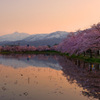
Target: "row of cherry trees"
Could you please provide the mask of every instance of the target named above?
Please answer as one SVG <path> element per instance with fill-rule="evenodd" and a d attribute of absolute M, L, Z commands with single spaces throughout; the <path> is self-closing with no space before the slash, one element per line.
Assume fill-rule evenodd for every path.
<path fill-rule="evenodd" d="M 92 57 L 92 54 L 93 52 L 98 53 L 96 52 L 100 50 L 100 23 L 97 24 L 94 24 L 91 28 L 87 29 L 81 31 L 81 30 L 76 31 L 78 32 L 71 32 L 61 43 L 57 46 L 56 50 L 61 52 L 64 53 L 69 53 L 70 55 L 74 54 L 78 55 L 82 53 L 84 53 L 85 56 L 85 52 L 88 50 L 90 53 L 90 57 Z"/>
<path fill-rule="evenodd" d="M 10 46 L 0 47 L 0 51 L 4 51 L 13 52 L 20 52 L 33 51 L 43 51 L 54 50 L 58 47 L 56 45 L 51 47 L 49 47 L 45 45 L 43 46 L 37 46 L 39 47 L 31 46 Z"/>

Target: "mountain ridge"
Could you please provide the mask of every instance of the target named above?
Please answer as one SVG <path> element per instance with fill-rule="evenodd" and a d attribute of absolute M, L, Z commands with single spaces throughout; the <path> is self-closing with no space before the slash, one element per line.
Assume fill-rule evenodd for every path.
<path fill-rule="evenodd" d="M 1 36 L 0 37 L 0 42 L 7 41 L 14 41 L 21 40 L 29 36 L 29 34 L 27 33 L 20 33 L 16 31 L 14 33 Z"/>
<path fill-rule="evenodd" d="M 54 38 L 61 38 L 61 39 L 67 36 L 69 33 L 64 31 L 55 31 L 57 32 L 53 32 L 48 34 L 38 34 L 30 35 L 30 36 L 23 39 L 23 40 L 28 41 L 35 41 L 39 39 L 40 40 Z"/>
<path fill-rule="evenodd" d="M 66 36 L 67 38 L 67 36 L 69 33 L 65 31 L 55 31 L 57 32 L 53 32 L 48 34 L 36 34 L 30 35 L 26 33 L 22 33 L 14 32 L 13 34 L 1 36 L 0 39 L 0 44 L 1 46 L 6 45 L 19 45 L 17 44 L 23 45 L 27 45 L 28 44 L 32 46 L 37 46 L 42 45 L 40 46 L 47 45 L 53 46 L 55 44 L 59 44 Z M 3 39 L 1 38 L 4 37 Z M 17 35 L 17 39 L 16 37 Z M 24 35 L 26 36 L 23 36 Z"/>

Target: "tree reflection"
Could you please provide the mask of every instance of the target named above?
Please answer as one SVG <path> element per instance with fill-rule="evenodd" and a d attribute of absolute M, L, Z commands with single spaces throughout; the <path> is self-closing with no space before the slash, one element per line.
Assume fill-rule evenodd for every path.
<path fill-rule="evenodd" d="M 1 56 L 4 58 L 12 58 L 16 59 L 25 58 L 33 58 L 37 55 L 33 54 L 6 54 L 5 56 L 5 54 Z"/>
<path fill-rule="evenodd" d="M 44 54 L 21 54 L 23 53 L 19 54 L 15 54 L 11 53 L 13 54 L 5 54 L 1 55 L 1 57 L 6 58 L 12 58 L 16 59 L 27 58 L 28 61 L 30 58 L 38 57 L 36 58 L 46 60 L 51 57 L 53 59 L 57 60 L 57 56 L 56 55 Z"/>
<path fill-rule="evenodd" d="M 100 66 L 99 64 L 85 63 L 87 62 L 71 59 L 69 60 L 67 57 L 63 56 L 58 56 L 58 60 L 59 64 L 63 67 L 62 72 L 63 70 L 63 74 L 66 78 L 71 84 L 75 82 L 76 84 L 77 82 L 78 86 L 83 87 L 85 89 L 87 89 L 87 91 L 83 90 L 85 91 L 82 91 L 82 94 L 85 96 L 92 97 L 100 99 Z"/>
<path fill-rule="evenodd" d="M 48 55 L 40 54 L 36 56 L 38 57 L 36 58 L 46 60 L 50 57 Z"/>

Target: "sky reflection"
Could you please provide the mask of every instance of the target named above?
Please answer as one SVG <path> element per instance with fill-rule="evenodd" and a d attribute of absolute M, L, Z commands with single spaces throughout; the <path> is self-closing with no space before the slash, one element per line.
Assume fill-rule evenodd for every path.
<path fill-rule="evenodd" d="M 74 64 L 76 64 L 75 61 L 69 60 L 68 58 L 60 56 L 51 55 L 51 56 L 53 60 L 55 59 L 58 61 L 59 65 L 59 66 L 63 66 L 61 70 L 57 70 L 53 68 L 47 67 L 38 67 L 34 66 L 22 67 L 24 68 L 19 67 L 16 69 L 13 67 L 9 66 L 9 68 L 6 64 L 6 66 L 1 63 L 0 66 L 0 100 L 41 100 L 64 100 L 87 100 L 99 100 L 100 96 L 99 97 L 100 89 L 98 88 L 100 88 L 97 83 L 95 85 L 94 81 L 96 82 L 100 82 L 99 80 L 97 81 L 95 80 L 99 79 L 99 76 L 100 70 L 97 70 L 95 73 L 94 69 L 92 70 L 86 68 L 88 68 L 87 63 L 82 68 L 82 61 L 80 67 L 76 67 L 79 66 Z M 6 56 L 5 63 L 8 58 Z M 41 56 L 45 57 L 42 55 L 38 55 L 38 57 Z M 48 56 L 48 60 L 50 57 L 50 56 Z M 93 74 L 95 77 L 92 77 Z M 97 78 L 96 76 L 97 74 L 98 76 Z M 43 60 L 42 57 L 41 59 Z M 35 55 L 34 57 L 36 57 Z M 49 63 L 51 63 L 50 61 Z M 98 87 L 96 87 L 97 85 Z M 31 57 L 30 58 L 31 60 Z"/>

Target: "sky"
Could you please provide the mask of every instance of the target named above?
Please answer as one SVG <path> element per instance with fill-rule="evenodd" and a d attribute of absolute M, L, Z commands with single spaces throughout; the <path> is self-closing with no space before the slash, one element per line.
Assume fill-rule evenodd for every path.
<path fill-rule="evenodd" d="M 79 29 L 83 30 L 84 29 L 91 27 L 91 25 L 96 24 L 99 22 L 100 22 L 100 0 L 0 0 L 0 36 L 3 35 L 14 33 L 16 31 L 20 32 L 20 33 L 24 32 L 25 33 L 34 34 L 45 33 L 49 33 L 57 31 L 65 31 L 69 32 L 76 31 Z"/>

